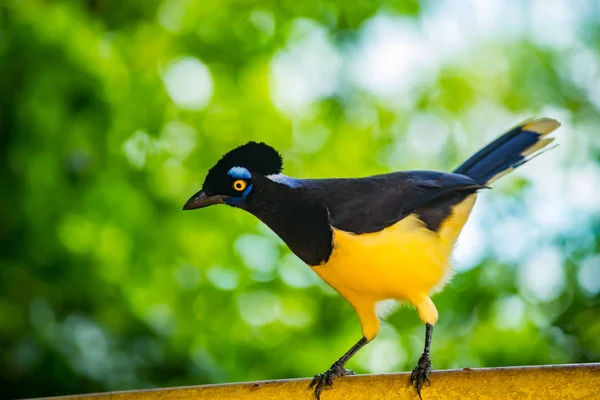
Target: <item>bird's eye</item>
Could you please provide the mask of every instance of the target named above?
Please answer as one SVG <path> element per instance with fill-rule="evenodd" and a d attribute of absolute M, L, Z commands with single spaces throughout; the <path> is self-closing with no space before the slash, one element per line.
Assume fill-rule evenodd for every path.
<path fill-rule="evenodd" d="M 247 185 L 246 181 L 242 180 L 236 180 L 233 182 L 233 186 L 234 190 L 238 191 L 242 191 L 246 189 Z"/>

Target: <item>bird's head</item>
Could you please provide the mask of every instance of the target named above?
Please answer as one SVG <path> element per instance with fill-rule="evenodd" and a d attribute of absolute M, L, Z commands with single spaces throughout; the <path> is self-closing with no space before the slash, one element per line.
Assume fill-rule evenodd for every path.
<path fill-rule="evenodd" d="M 280 173 L 282 169 L 282 157 L 275 149 L 264 143 L 259 143 L 251 141 L 228 152 L 209 170 L 201 190 L 189 199 L 184 206 L 184 210 L 196 209 L 216 204 L 226 204 L 237 207 L 244 207 L 255 189 L 256 181 L 263 177 Z"/>

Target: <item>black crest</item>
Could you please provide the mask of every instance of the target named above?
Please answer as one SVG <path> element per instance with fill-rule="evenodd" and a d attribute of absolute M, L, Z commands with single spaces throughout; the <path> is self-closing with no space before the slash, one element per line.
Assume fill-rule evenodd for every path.
<path fill-rule="evenodd" d="M 205 183 L 214 188 L 223 182 L 225 176 L 232 167 L 244 167 L 253 173 L 257 173 L 265 176 L 280 173 L 283 167 L 283 161 L 281 156 L 273 147 L 261 142 L 251 141 L 234 149 L 225 154 L 209 171 Z"/>
<path fill-rule="evenodd" d="M 265 143 L 251 141 L 234 149 L 225 154 L 212 169 L 222 169 L 226 172 L 232 167 L 237 166 L 246 168 L 251 171 L 266 175 L 277 174 L 281 172 L 283 167 L 283 163 L 281 155 L 273 148 Z"/>

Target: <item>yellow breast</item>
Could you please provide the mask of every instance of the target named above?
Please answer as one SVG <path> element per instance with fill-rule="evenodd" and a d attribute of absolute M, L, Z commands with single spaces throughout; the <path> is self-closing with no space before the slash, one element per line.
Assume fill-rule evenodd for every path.
<path fill-rule="evenodd" d="M 443 284 L 448 278 L 451 272 L 450 259 L 452 250 L 457 237 L 467 219 L 475 200 L 474 194 L 454 208 L 452 213 L 441 226 L 438 232 L 430 231 L 414 213 L 393 225 L 379 232 L 358 235 L 334 229 L 334 249 L 327 263 L 313 268 L 316 273 L 354 305 L 359 301 L 377 301 L 387 299 L 408 300 L 423 294 L 428 295 Z"/>

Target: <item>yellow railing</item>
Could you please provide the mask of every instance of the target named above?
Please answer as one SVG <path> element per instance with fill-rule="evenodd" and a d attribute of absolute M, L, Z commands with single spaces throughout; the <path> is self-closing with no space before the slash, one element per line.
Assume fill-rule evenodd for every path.
<path fill-rule="evenodd" d="M 433 371 L 430 378 L 432 385 L 426 386 L 422 391 L 423 400 L 510 399 L 550 400 L 558 399 L 571 400 L 579 399 L 600 400 L 600 363 L 567 365 Z M 311 379 L 293 379 L 287 380 L 182 387 L 163 389 L 119 392 L 63 397 L 53 399 L 104 400 L 191 400 L 208 399 L 213 400 L 236 399 L 244 400 L 295 399 L 314 400 L 314 393 L 307 388 Z M 365 375 L 339 378 L 335 381 L 333 389 L 326 389 L 321 396 L 322 400 L 342 399 L 347 400 L 369 399 L 386 400 L 418 399 L 415 390 L 408 385 L 409 373 Z"/>

